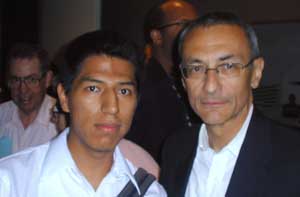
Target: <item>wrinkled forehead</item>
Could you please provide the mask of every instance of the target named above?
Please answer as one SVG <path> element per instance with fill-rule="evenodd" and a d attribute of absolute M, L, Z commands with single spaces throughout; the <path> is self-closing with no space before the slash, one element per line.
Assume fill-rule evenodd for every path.
<path fill-rule="evenodd" d="M 202 26 L 196 27 L 187 33 L 183 41 L 182 52 L 183 58 L 186 58 L 192 54 L 205 55 L 213 55 L 216 53 L 224 53 L 224 55 L 228 55 L 226 53 L 234 55 L 240 55 L 246 58 L 250 55 L 250 48 L 248 40 L 246 34 L 242 28 L 236 25 L 227 25 L 221 24 L 223 25 Z"/>
<path fill-rule="evenodd" d="M 27 76 L 35 74 L 40 74 L 41 72 L 40 62 L 38 58 L 36 57 L 32 57 L 34 58 L 16 58 L 12 60 L 9 64 L 9 74 L 15 76 Z"/>

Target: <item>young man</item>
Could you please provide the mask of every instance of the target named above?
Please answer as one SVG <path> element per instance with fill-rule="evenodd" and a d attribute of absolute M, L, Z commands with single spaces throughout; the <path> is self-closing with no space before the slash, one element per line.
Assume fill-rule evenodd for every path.
<path fill-rule="evenodd" d="M 139 69 L 138 55 L 135 49 L 131 44 L 114 33 L 103 31 L 95 31 L 81 36 L 70 43 L 66 52 L 67 67 L 61 70 L 61 82 L 58 86 L 58 94 L 62 109 L 70 114 L 70 127 L 66 129 L 52 142 L 24 151 L 2 160 L 0 164 L 0 195 L 7 196 L 86 196 L 118 196 L 123 190 L 128 182 L 132 184 L 134 191 L 139 194 L 143 193 L 134 175 L 137 170 L 130 161 L 125 159 L 119 149 L 118 144 L 128 130 L 137 104 Z M 164 190 L 157 182 L 153 182 L 145 192 L 145 196 L 166 196 Z M 24 181 L 29 177 L 29 181 Z"/>
<path fill-rule="evenodd" d="M 293 197 L 300 196 L 300 190 L 298 180 L 300 176 L 300 137 L 299 132 L 279 125 L 267 119 L 260 114 L 253 105 L 253 98 L 252 89 L 258 88 L 264 66 L 264 61 L 260 54 L 256 36 L 254 30 L 234 15 L 229 13 L 208 13 L 191 24 L 182 32 L 179 42 L 179 53 L 181 57 L 181 68 L 184 85 L 187 91 L 190 103 L 195 112 L 200 116 L 204 124 L 191 128 L 186 129 L 168 139 L 163 152 L 161 182 L 165 187 L 170 197 L 192 197 L 196 196 L 207 197 L 277 197 L 286 196 Z"/>

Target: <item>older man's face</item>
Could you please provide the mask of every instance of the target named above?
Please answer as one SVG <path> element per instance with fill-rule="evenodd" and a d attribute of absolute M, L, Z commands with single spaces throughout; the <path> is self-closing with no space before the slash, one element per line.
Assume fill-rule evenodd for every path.
<path fill-rule="evenodd" d="M 24 58 L 26 59 L 18 58 L 11 62 L 9 72 L 9 81 L 8 83 L 10 88 L 11 94 L 12 99 L 22 113 L 29 114 L 35 111 L 38 111 L 43 101 L 47 89 L 50 84 L 51 80 L 47 73 L 44 74 L 41 72 L 39 59 L 35 57 L 33 58 Z"/>
<path fill-rule="evenodd" d="M 252 89 L 257 87 L 261 78 L 263 67 L 263 59 L 257 58 L 251 65 L 240 70 L 240 75 L 232 77 L 222 77 L 214 70 L 208 70 L 204 77 L 200 78 L 186 78 L 184 81 L 191 105 L 194 110 L 208 126 L 221 126 L 228 125 L 234 128 L 239 128 L 247 116 L 249 108 L 252 102 Z M 216 66 L 226 63 L 238 63 L 242 65 L 248 64 L 250 60 L 250 50 L 246 35 L 240 27 L 235 25 L 215 25 L 207 27 L 199 27 L 188 33 L 183 45 L 183 64 L 187 65 L 198 64 L 207 65 L 208 68 L 216 68 Z"/>

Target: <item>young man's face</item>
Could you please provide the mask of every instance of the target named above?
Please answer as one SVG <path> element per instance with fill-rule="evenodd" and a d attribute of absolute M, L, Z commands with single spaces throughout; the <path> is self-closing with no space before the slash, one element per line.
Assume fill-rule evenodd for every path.
<path fill-rule="evenodd" d="M 127 61 L 120 58 L 102 55 L 94 55 L 86 58 L 82 63 L 82 67 L 79 73 L 72 83 L 72 87 L 68 95 L 65 95 L 64 91 L 58 91 L 61 103 L 64 110 L 70 112 L 71 121 L 70 132 L 68 143 L 70 146 L 74 146 L 95 152 L 112 152 L 120 140 L 126 134 L 130 127 L 132 119 L 137 103 L 137 95 L 134 65 Z"/>
<path fill-rule="evenodd" d="M 9 69 L 9 82 L 8 82 L 11 93 L 12 99 L 21 111 L 22 113 L 29 114 L 35 111 L 38 111 L 43 101 L 47 89 L 50 84 L 51 79 L 48 74 L 42 75 L 38 58 L 34 57 L 29 59 L 27 58 L 23 59 L 19 58 L 11 62 Z"/>

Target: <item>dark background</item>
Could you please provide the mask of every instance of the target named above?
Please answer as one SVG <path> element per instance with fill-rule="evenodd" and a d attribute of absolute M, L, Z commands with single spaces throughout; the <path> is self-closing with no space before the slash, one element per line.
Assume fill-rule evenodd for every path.
<path fill-rule="evenodd" d="M 300 0 L 294 0 L 277 1 L 269 0 L 190 0 L 199 9 L 199 15 L 209 11 L 218 10 L 233 11 L 248 22 L 254 24 L 256 29 L 262 51 L 266 59 L 266 66 L 261 88 L 255 92 L 256 101 L 264 107 L 266 112 L 272 115 L 274 110 L 278 111 L 283 103 L 287 102 L 287 98 L 290 93 L 295 93 L 298 99 L 300 95 L 299 87 L 300 81 L 298 75 L 300 72 L 300 67 L 298 58 L 300 54 Z M 0 7 L 1 11 L 0 20 L 0 86 L 4 87 L 4 60 L 9 46 L 18 41 L 27 41 L 39 43 L 41 36 L 41 21 L 42 11 L 40 4 L 43 1 L 49 1 L 51 4 L 51 0 L 0 0 Z M 142 30 L 143 20 L 146 13 L 153 5 L 162 0 L 92 0 L 101 2 L 101 11 L 99 7 L 101 27 L 103 28 L 115 30 L 122 33 L 142 46 L 144 45 Z M 61 0 L 65 5 L 75 1 L 67 0 Z M 66 13 L 68 15 L 68 7 L 65 7 Z M 79 15 L 85 15 L 82 11 Z M 86 1 L 84 0 L 75 0 L 78 1 Z"/>

